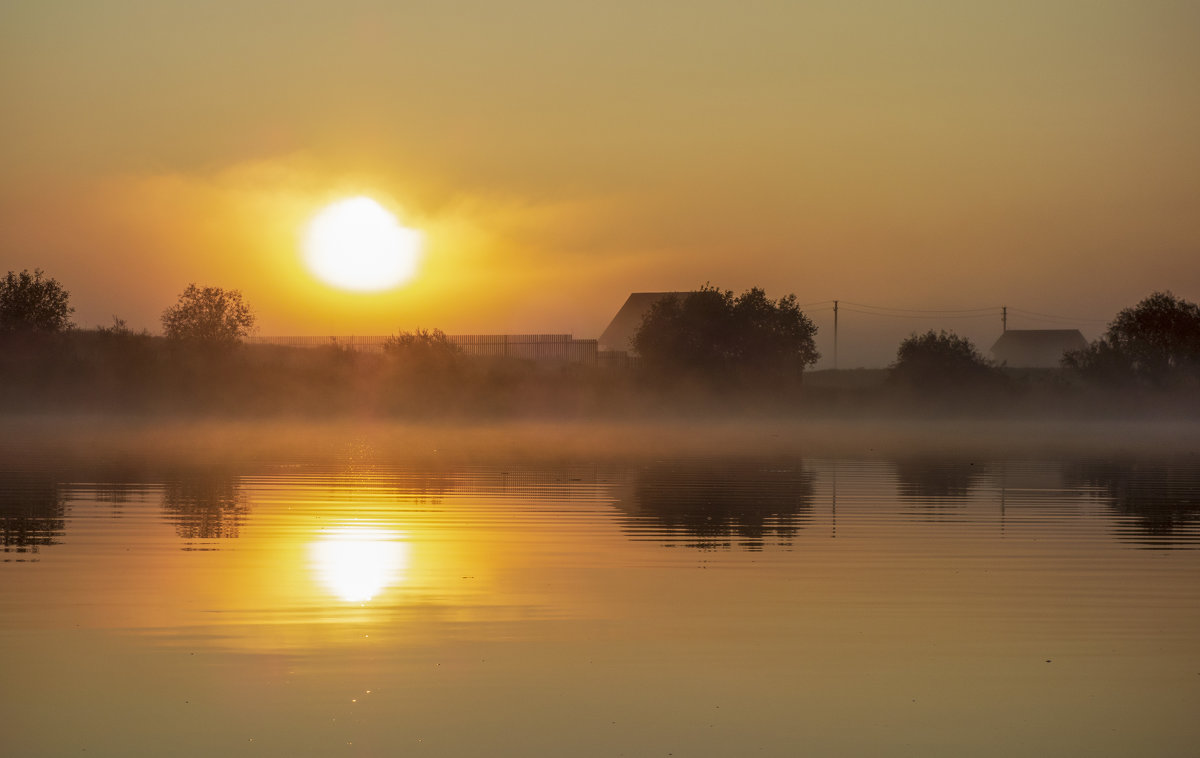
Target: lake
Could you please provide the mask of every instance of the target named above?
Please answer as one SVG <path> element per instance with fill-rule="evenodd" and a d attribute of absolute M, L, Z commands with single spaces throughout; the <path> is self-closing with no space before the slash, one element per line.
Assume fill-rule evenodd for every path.
<path fill-rule="evenodd" d="M 433 756 L 1194 755 L 1200 734 L 1200 458 L 1192 441 L 1143 446 L 1116 435 L 1108 446 L 922 445 L 797 441 L 782 429 L 748 431 L 719 445 L 649 442 L 650 433 L 596 432 L 605 444 L 588 446 L 589 430 L 454 433 L 324 430 L 299 443 L 294 432 L 220 428 L 116 430 L 94 422 L 85 433 L 46 431 L 31 441 L 9 430 L 0 467 L 0 668 L 0 747 L 6 756 L 423 755 Z"/>

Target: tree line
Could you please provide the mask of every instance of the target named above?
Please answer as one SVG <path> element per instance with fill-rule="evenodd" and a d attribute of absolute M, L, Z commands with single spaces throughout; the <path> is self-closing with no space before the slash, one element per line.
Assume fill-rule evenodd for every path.
<path fill-rule="evenodd" d="M 668 296 L 651 305 L 630 345 L 640 356 L 643 376 L 651 385 L 668 388 L 686 385 L 719 390 L 745 389 L 758 391 L 798 386 L 804 372 L 821 358 L 814 342 L 818 329 L 797 304 L 795 294 L 773 299 L 758 287 L 738 294 L 706 284 L 693 292 Z M 1105 387 L 1200 388 L 1200 306 L 1165 292 L 1155 292 L 1134 306 L 1119 311 L 1103 335 L 1085 349 L 1063 355 L 1062 367 L 1082 382 Z M 931 330 L 902 340 L 890 368 L 888 384 L 906 390 L 935 396 L 960 389 L 1000 390 L 1011 381 L 1001 367 L 986 359 L 971 341 L 952 332 Z M 257 318 L 239 290 L 190 284 L 161 315 L 163 334 L 172 344 L 193 346 L 206 353 L 229 351 L 252 332 Z M 70 297 L 63 285 L 40 270 L 9 272 L 0 282 L 0 334 L 17 335 L 57 334 L 72 330 Z M 394 335 L 385 343 L 385 353 L 405 365 L 409 376 L 437 377 L 440 382 L 460 371 L 462 359 L 456 346 L 439 330 L 419 329 Z M 123 321 L 115 318 L 112 326 L 95 331 L 110 337 L 134 337 Z"/>
<path fill-rule="evenodd" d="M 814 340 L 817 328 L 797 306 L 794 294 L 772 302 L 761 289 L 753 288 L 738 296 L 707 285 L 692 293 L 665 297 L 651 307 L 632 342 L 648 372 L 661 378 L 699 377 L 716 384 L 779 381 L 795 378 L 819 359 Z M 1200 387 L 1200 306 L 1165 292 L 1155 292 L 1134 306 L 1121 310 L 1101 337 L 1082 350 L 1064 353 L 1060 364 L 1083 382 L 1099 386 L 1179 389 Z M 963 389 L 1001 389 L 1010 381 L 1003 368 L 983 356 L 972 341 L 953 332 L 931 330 L 902 340 L 887 378 L 891 385 L 931 394 Z"/>
<path fill-rule="evenodd" d="M 199 287 L 193 283 L 188 285 L 175 303 L 163 312 L 161 318 L 164 335 L 170 339 L 215 345 L 235 345 L 251 333 L 257 318 L 238 290 L 228 290 L 217 287 Z M 0 332 L 33 334 L 59 333 L 75 327 L 71 320 L 74 309 L 69 303 L 69 292 L 55 279 L 46 276 L 41 269 L 10 272 L 0 282 Z M 114 325 L 106 329 L 111 333 L 124 333 L 128 331 L 124 321 L 114 316 Z"/>

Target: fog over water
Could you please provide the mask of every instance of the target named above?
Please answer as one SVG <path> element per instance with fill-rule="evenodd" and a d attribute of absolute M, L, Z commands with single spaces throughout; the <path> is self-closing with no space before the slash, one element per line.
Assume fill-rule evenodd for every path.
<path fill-rule="evenodd" d="M 762 754 L 1012 755 L 1034 742 L 1054 754 L 1189 756 L 1200 735 L 1194 718 L 1200 694 L 1200 436 L 1192 424 L 874 424 L 795 422 L 408 425 L 395 423 L 16 421 L 9 418 L 0 448 L 0 668 L 16 686 L 0 692 L 7 744 L 19 754 L 326 755 L 337 752 L 513 755 Z"/>

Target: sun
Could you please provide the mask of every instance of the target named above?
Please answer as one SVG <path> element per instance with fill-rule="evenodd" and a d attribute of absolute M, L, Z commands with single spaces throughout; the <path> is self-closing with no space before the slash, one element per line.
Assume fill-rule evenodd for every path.
<path fill-rule="evenodd" d="M 332 286 L 351 291 L 374 292 L 391 289 L 407 282 L 416 275 L 421 251 L 422 236 L 418 231 L 401 226 L 395 216 L 373 199 L 362 195 L 335 202 L 322 209 L 309 223 L 304 235 L 303 250 L 306 264 L 317 277 Z"/>

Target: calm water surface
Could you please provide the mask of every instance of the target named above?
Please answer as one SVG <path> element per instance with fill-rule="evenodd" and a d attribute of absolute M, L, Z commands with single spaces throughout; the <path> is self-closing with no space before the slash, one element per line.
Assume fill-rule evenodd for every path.
<path fill-rule="evenodd" d="M 697 458 L 413 467 L 360 448 L 332 461 L 282 460 L 232 465 L 149 466 L 136 459 L 63 463 L 52 456 L 0 464 L 0 667 L 0 753 L 17 756 L 112 755 L 732 756 L 737 755 L 1196 755 L 1200 729 L 1200 462 L 1194 457 L 1028 460 L 999 457 Z"/>

